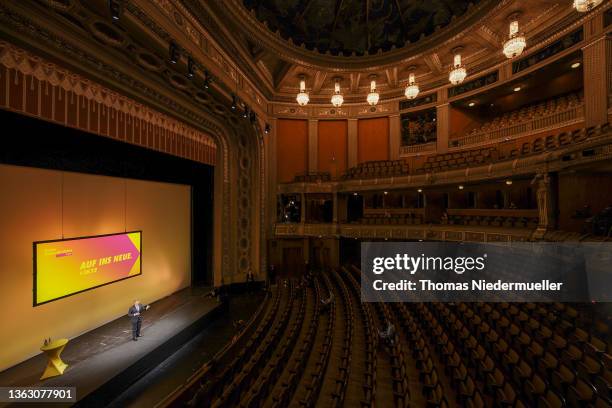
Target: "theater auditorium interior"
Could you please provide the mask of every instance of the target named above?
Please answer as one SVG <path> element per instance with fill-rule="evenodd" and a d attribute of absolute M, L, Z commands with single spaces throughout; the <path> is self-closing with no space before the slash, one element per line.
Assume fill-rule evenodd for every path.
<path fill-rule="evenodd" d="M 612 268 L 612 143 L 612 0 L 2 0 L 0 10 L 0 406 L 141 407 L 612 407 Z M 457 256 L 482 247 L 492 251 L 479 258 L 490 282 L 528 282 L 531 289 L 477 288 L 462 294 L 446 281 L 433 290 L 375 289 L 389 274 L 372 269 L 370 254 L 438 249 L 457 265 Z M 486 279 L 475 270 L 455 271 L 448 279 Z M 438 275 L 423 269 L 400 275 L 404 281 Z M 598 255 L 574 255 L 592 249 Z M 495 263 L 493 253 L 506 254 Z"/>

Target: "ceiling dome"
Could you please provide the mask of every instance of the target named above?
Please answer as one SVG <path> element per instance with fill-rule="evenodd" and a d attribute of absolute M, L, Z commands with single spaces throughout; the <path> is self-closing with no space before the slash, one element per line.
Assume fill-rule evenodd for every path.
<path fill-rule="evenodd" d="M 454 16 L 459 17 L 467 11 L 469 3 L 478 3 L 479 0 L 466 1 L 462 0 L 242 0 L 247 9 L 252 10 L 259 21 L 267 24 L 268 28 L 274 32 L 279 31 L 281 36 L 297 45 L 303 45 L 308 49 L 348 56 L 353 54 L 360 55 L 370 54 L 402 47 L 409 41 L 413 43 L 435 31 L 448 25 Z"/>

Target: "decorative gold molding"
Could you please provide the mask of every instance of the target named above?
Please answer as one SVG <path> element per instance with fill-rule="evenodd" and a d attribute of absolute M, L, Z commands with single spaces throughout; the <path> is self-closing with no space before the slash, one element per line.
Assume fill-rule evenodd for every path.
<path fill-rule="evenodd" d="M 5 77 L 0 79 L 7 82 L 4 108 L 23 113 L 102 135 L 109 136 L 170 154 L 214 165 L 216 157 L 216 144 L 213 138 L 187 125 L 100 85 L 90 80 L 56 65 L 4 41 L 0 41 L 0 64 L 6 68 Z M 41 103 L 42 98 L 54 105 L 58 99 L 46 97 L 53 89 L 61 90 L 65 94 L 63 104 L 64 115 L 52 115 L 57 109 L 52 105 L 47 114 Z M 73 118 L 68 105 L 70 96 L 87 100 L 86 104 L 80 101 L 81 108 L 75 106 Z M 20 86 L 24 95 L 15 100 L 14 87 L 10 83 L 12 77 L 13 85 Z M 136 125 L 134 120 L 140 120 L 153 127 Z M 36 103 L 28 105 L 28 96 L 38 99 Z M 108 123 L 103 125 L 101 115 L 105 115 Z M 77 115 L 87 114 L 87 121 Z M 11 75 L 11 72 L 18 72 L 24 76 Z M 119 113 L 125 115 L 124 119 L 119 118 Z M 133 135 L 132 140 L 128 140 L 129 133 Z M 138 127 L 139 137 L 134 136 Z M 35 84 L 34 79 L 39 82 Z"/>

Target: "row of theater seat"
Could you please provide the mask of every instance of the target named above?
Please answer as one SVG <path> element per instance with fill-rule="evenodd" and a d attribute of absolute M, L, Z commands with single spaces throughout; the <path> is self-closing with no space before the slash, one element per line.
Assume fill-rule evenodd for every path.
<path fill-rule="evenodd" d="M 300 342 L 296 353 L 292 357 L 288 364 L 288 368 L 278 380 L 276 388 L 271 393 L 272 397 L 270 406 L 275 407 L 284 407 L 288 406 L 295 392 L 301 375 L 304 371 L 308 360 L 312 352 L 316 333 L 319 322 L 319 310 L 318 306 L 320 298 L 319 294 L 318 285 L 315 289 L 309 290 L 308 296 L 312 296 L 312 302 L 307 302 L 307 308 L 305 320 L 308 324 L 302 330 L 300 334 Z M 306 297 L 306 290 L 304 294 Z"/>
<path fill-rule="evenodd" d="M 411 225 L 413 224 L 418 225 L 423 223 L 423 216 L 419 214 L 391 214 L 387 215 L 383 214 L 367 214 L 359 220 L 359 224 L 380 225 Z"/>
<path fill-rule="evenodd" d="M 504 216 L 495 215 L 496 210 L 491 210 L 491 215 L 463 215 L 459 214 L 453 215 L 449 215 L 441 220 L 441 224 L 458 225 L 487 226 L 513 228 L 535 228 L 538 224 L 538 217 L 508 216 L 504 215 Z"/>
<path fill-rule="evenodd" d="M 532 120 L 541 117 L 551 115 L 555 113 L 583 105 L 584 102 L 582 93 L 572 93 L 546 101 L 525 106 L 513 111 L 509 111 L 486 122 L 480 126 L 472 130 L 469 134 L 474 134 L 496 130 L 505 127 Z"/>
<path fill-rule="evenodd" d="M 510 150 L 507 154 L 501 154 L 497 147 L 488 147 L 429 156 L 421 168 L 417 168 L 415 172 L 418 174 L 446 171 L 455 169 L 481 165 L 489 163 L 517 158 L 554 150 L 574 144 L 582 142 L 590 138 L 599 136 L 610 132 L 610 124 L 606 124 L 559 133 L 556 135 L 550 135 L 537 138 L 530 142 L 523 143 L 520 148 Z"/>
<path fill-rule="evenodd" d="M 444 407 L 455 406 L 478 407 L 609 407 L 612 390 L 612 363 L 609 325 L 596 319 L 586 305 L 583 311 L 561 303 L 365 303 L 360 301 L 360 270 L 355 266 L 350 266 L 315 274 L 314 279 L 296 285 L 290 281 L 280 283 L 233 342 L 185 386 L 168 405 L 183 406 L 188 400 L 191 405 L 259 407 L 266 406 L 347 406 Z M 387 340 L 378 335 L 391 323 L 397 328 Z M 321 299 L 334 299 L 324 306 Z"/>
<path fill-rule="evenodd" d="M 606 124 L 570 131 L 565 131 L 558 134 L 538 137 L 531 141 L 525 142 L 518 147 L 504 152 L 498 147 L 486 147 L 441 154 L 430 155 L 422 165 L 410 171 L 408 164 L 403 160 L 397 160 L 369 161 L 348 169 L 342 177 L 343 180 L 376 178 L 398 177 L 410 174 L 422 174 L 432 172 L 439 172 L 462 168 L 479 166 L 485 164 L 517 158 L 554 150 L 585 141 L 590 138 L 599 136 L 610 132 L 610 124 Z M 330 173 L 316 173 L 318 174 L 296 175 L 294 182 L 322 182 L 331 181 Z"/>
<path fill-rule="evenodd" d="M 459 167 L 479 166 L 480 165 L 497 161 L 498 157 L 498 153 L 496 147 L 488 147 L 463 151 L 459 152 L 434 155 L 429 156 L 423 166 L 417 169 L 415 173 L 420 174 L 428 172 L 443 171 Z"/>
<path fill-rule="evenodd" d="M 288 289 L 281 292 L 283 300 L 283 306 L 282 313 L 275 319 L 271 328 L 262 340 L 249 355 L 247 360 L 236 374 L 228 382 L 217 384 L 217 398 L 212 399 L 210 406 L 215 408 L 228 407 L 234 407 L 242 403 L 250 401 L 255 403 L 259 400 L 253 398 L 253 390 L 258 394 L 260 389 L 264 387 L 259 380 L 264 371 L 268 367 L 267 363 L 273 360 L 276 353 L 277 349 L 282 348 L 287 341 L 283 333 L 289 322 L 295 298 L 295 294 L 293 290 L 293 286 L 289 285 Z M 275 364 L 281 364 L 285 360 L 277 359 Z M 205 400 L 200 400 L 197 405 L 205 403 Z"/>
<path fill-rule="evenodd" d="M 351 168 L 350 167 L 342 179 L 351 179 L 374 178 L 389 177 L 400 176 L 408 174 L 409 168 L 405 161 L 401 160 L 395 160 L 391 161 L 385 160 L 380 161 L 370 161 L 358 164 L 357 166 Z"/>
<path fill-rule="evenodd" d="M 331 174 L 328 172 L 321 172 L 317 173 L 313 173 L 299 174 L 294 177 L 294 182 L 306 182 L 310 183 L 319 182 L 327 182 L 331 181 Z"/>

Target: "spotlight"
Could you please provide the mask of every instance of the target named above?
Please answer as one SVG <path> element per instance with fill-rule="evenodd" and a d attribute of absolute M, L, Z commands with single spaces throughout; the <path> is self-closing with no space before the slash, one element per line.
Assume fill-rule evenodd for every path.
<path fill-rule="evenodd" d="M 232 111 L 236 111 L 237 107 L 237 96 L 234 94 L 232 94 L 232 100 L 231 109 Z"/>
<path fill-rule="evenodd" d="M 244 107 L 244 111 L 242 117 L 246 119 L 247 118 L 249 117 L 249 109 L 248 105 L 245 104 Z"/>
<path fill-rule="evenodd" d="M 423 190 L 419 188 L 417 191 L 418 193 L 422 193 Z"/>
<path fill-rule="evenodd" d="M 471 107 L 475 106 L 475 102 L 471 102 L 467 105 L 470 107 Z"/>
<path fill-rule="evenodd" d="M 188 57 L 187 71 L 187 75 L 189 78 L 193 78 L 194 76 L 196 67 L 195 64 L 194 60 L 190 57 Z"/>
<path fill-rule="evenodd" d="M 575 63 L 571 64 L 571 68 L 574 69 L 578 68 L 579 66 L 580 68 L 581 63 L 579 62 L 573 62 Z"/>
<path fill-rule="evenodd" d="M 265 124 L 264 133 L 267 134 L 269 134 L 271 129 L 270 126 L 270 124 L 266 123 Z"/>
<path fill-rule="evenodd" d="M 175 64 L 177 63 L 180 57 L 178 48 L 174 42 L 171 42 L 169 46 L 169 59 L 170 63 Z"/>
<path fill-rule="evenodd" d="M 463 190 L 464 188 L 464 186 L 463 185 L 459 185 L 458 188 L 459 190 Z"/>
<path fill-rule="evenodd" d="M 354 192 L 353 195 L 356 196 L 359 194 L 356 192 Z"/>
<path fill-rule="evenodd" d="M 121 4 L 116 0 L 110 0 L 108 1 L 109 9 L 112 20 L 117 21 L 120 19 L 121 9 Z"/>
<path fill-rule="evenodd" d="M 522 88 L 519 86 L 516 87 L 512 90 L 515 92 L 519 92 Z"/>
<path fill-rule="evenodd" d="M 388 193 L 388 191 L 384 191 L 384 195 L 387 195 Z"/>
<path fill-rule="evenodd" d="M 513 183 L 513 181 L 509 179 L 505 181 L 505 184 L 508 185 L 512 185 Z"/>

